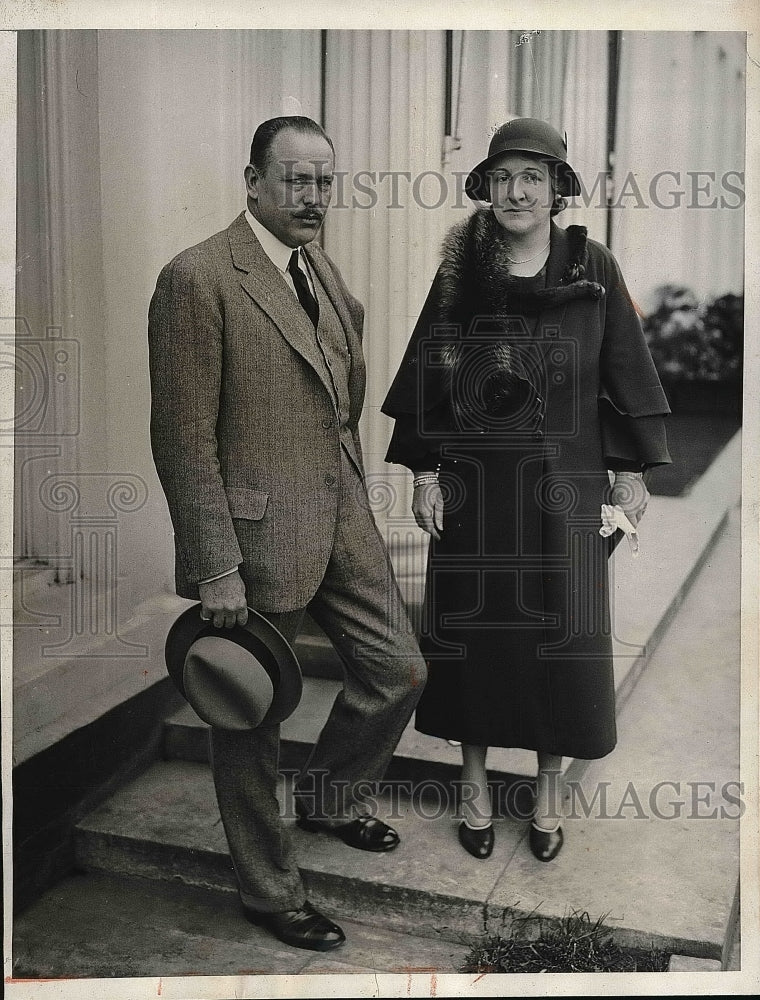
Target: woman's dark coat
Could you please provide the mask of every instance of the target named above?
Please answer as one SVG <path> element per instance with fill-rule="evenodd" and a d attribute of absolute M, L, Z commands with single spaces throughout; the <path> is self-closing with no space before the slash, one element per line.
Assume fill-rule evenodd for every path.
<path fill-rule="evenodd" d="M 601 504 L 609 499 L 608 469 L 639 469 L 669 461 L 662 417 L 670 411 L 617 263 L 605 246 L 587 239 L 584 227 L 553 228 L 545 282 L 510 277 L 505 231 L 485 208 L 453 228 L 445 239 L 442 261 L 383 410 L 397 420 L 386 460 L 420 471 L 438 466 L 445 500 L 443 538 L 430 544 L 422 645 L 431 669 L 416 716 L 420 731 L 472 744 L 522 747 L 582 758 L 604 757 L 616 741 L 607 562 L 612 543 L 599 535 Z"/>

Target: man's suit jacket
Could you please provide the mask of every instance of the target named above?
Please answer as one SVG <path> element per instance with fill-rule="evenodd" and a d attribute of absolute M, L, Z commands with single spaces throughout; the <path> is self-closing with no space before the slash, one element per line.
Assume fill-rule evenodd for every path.
<path fill-rule="evenodd" d="M 329 377 L 310 320 L 241 215 L 225 230 L 181 253 L 162 269 L 148 312 L 152 402 L 151 437 L 154 458 L 175 530 L 176 590 L 183 597 L 198 599 L 198 582 L 240 564 L 249 603 L 261 611 L 278 612 L 304 607 L 317 591 L 330 555 L 338 510 L 341 457 L 338 416 Z M 349 293 L 335 265 L 316 244 L 305 247 L 308 262 L 331 300 L 344 330 L 349 354 L 350 431 L 360 472 L 361 460 L 358 425 L 365 389 L 365 368 L 361 346 L 363 308 Z"/>

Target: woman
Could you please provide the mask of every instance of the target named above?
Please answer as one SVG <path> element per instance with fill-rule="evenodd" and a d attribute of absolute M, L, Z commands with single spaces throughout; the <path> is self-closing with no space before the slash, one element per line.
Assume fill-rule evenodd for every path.
<path fill-rule="evenodd" d="M 485 762 L 489 745 L 536 750 L 538 767 L 530 846 L 539 861 L 552 861 L 563 844 L 558 778 L 564 756 L 592 759 L 607 755 L 617 742 L 606 560 L 615 542 L 599 534 L 602 503 L 618 504 L 634 526 L 645 511 L 648 495 L 642 476 L 647 467 L 669 462 L 663 419 L 669 408 L 616 260 L 579 225 L 561 229 L 551 219 L 580 188 L 560 135 L 544 121 L 525 118 L 509 121 L 493 134 L 487 157 L 470 173 L 465 187 L 472 200 L 491 202 L 451 229 L 444 242 L 441 263 L 383 410 L 396 421 L 386 460 L 407 466 L 414 474 L 413 512 L 418 524 L 431 535 L 422 644 L 430 675 L 416 714 L 417 730 L 463 744 L 461 844 L 478 859 L 490 856 L 494 842 Z"/>

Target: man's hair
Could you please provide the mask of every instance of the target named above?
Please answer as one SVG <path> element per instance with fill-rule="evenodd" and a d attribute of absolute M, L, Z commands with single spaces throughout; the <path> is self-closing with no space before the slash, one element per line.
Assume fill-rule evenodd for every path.
<path fill-rule="evenodd" d="M 268 167 L 270 160 L 271 145 L 278 134 L 285 129 L 291 129 L 303 134 L 311 134 L 320 136 L 327 141 L 334 155 L 334 147 L 332 141 L 322 127 L 316 121 L 304 116 L 280 116 L 262 122 L 255 131 L 251 145 L 250 156 L 250 162 L 258 173 L 264 173 Z"/>

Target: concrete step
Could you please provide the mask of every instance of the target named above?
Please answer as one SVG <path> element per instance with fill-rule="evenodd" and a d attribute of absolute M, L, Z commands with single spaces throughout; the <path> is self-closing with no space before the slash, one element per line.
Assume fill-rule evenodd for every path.
<path fill-rule="evenodd" d="M 440 942 L 340 918 L 347 942 L 335 952 L 320 954 L 279 943 L 270 933 L 243 920 L 236 895 L 174 883 L 94 873 L 86 877 L 73 876 L 60 883 L 14 921 L 13 975 L 16 980 L 53 979 L 80 990 L 69 997 L 144 996 L 197 997 L 286 996 L 283 980 L 266 982 L 262 976 L 347 975 L 394 973 L 419 981 L 423 975 L 457 973 L 468 951 L 464 943 Z M 312 991 L 300 979 L 298 995 L 326 996 L 319 979 L 311 980 Z M 210 987 L 208 977 L 234 976 L 236 981 Z M 130 992 L 127 984 L 113 984 L 116 978 L 142 979 Z M 149 994 L 146 977 L 156 979 Z M 92 980 L 106 980 L 110 986 L 93 984 Z M 176 977 L 188 977 L 181 984 Z"/>
<path fill-rule="evenodd" d="M 293 835 L 311 897 L 331 913 L 391 930 L 457 942 L 495 931 L 533 912 L 555 921 L 573 910 L 602 918 L 621 945 L 652 945 L 677 954 L 726 961 L 736 919 L 739 848 L 738 765 L 739 673 L 738 526 L 734 515 L 672 623 L 668 633 L 620 714 L 620 741 L 613 755 L 593 763 L 567 791 L 566 845 L 550 866 L 535 861 L 527 845 L 527 820 L 503 813 L 495 820 L 496 849 L 485 863 L 466 856 L 457 842 L 454 806 L 443 784 L 390 781 L 377 812 L 400 830 L 402 845 L 388 856 L 358 852 L 323 834 L 306 834 L 293 826 L 289 787 L 281 787 L 283 813 Z M 208 767 L 195 761 L 171 760 L 159 763 L 85 819 L 76 830 L 76 862 L 83 869 L 182 881 L 188 884 L 233 890 L 234 879 Z"/>

